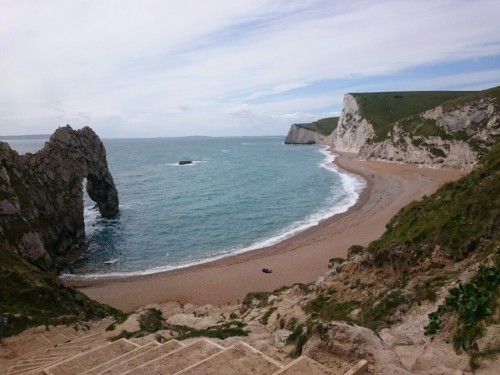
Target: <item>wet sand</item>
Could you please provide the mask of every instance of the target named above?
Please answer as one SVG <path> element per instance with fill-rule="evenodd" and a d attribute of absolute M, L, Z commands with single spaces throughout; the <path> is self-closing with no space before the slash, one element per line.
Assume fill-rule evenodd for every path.
<path fill-rule="evenodd" d="M 335 152 L 338 156 L 334 162 L 343 170 L 362 176 L 366 181 L 366 186 L 356 204 L 345 213 L 336 215 L 298 234 L 275 245 L 191 267 L 149 275 L 122 278 L 74 279 L 65 280 L 65 284 L 76 287 L 90 297 L 126 311 L 130 311 L 149 304 L 176 301 L 184 303 L 224 305 L 241 303 L 247 293 L 253 291 L 272 291 L 278 288 L 296 283 L 314 282 L 327 271 L 329 258 L 346 257 L 348 248 L 355 244 L 365 246 L 382 235 L 386 224 L 402 207 L 415 200 L 432 193 L 445 182 L 456 180 L 464 174 L 460 171 L 423 168 L 414 165 L 369 161 L 359 161 L 354 154 Z M 274 270 L 270 275 L 261 271 L 264 266 Z"/>

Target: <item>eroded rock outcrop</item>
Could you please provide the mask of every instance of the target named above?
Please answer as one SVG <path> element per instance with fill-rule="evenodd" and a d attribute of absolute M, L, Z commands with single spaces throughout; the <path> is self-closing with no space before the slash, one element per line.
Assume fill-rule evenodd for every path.
<path fill-rule="evenodd" d="M 299 125 L 295 124 L 291 126 L 291 127 L 285 139 L 284 144 L 312 144 L 321 143 L 322 137 L 318 132 L 311 130 L 305 128 Z"/>
<path fill-rule="evenodd" d="M 452 168 L 470 171 L 477 163 L 480 156 L 487 152 L 492 145 L 500 138 L 500 103 L 493 97 L 484 96 L 452 106 L 448 105 L 442 105 L 418 115 L 397 122 L 385 140 L 381 142 L 368 142 L 358 151 L 361 159 L 390 160 L 442 168 Z M 427 131 L 436 135 L 425 135 Z"/>
<path fill-rule="evenodd" d="M 33 264 L 43 269 L 50 269 L 63 265 L 71 253 L 78 253 L 78 244 L 85 234 L 83 211 L 83 181 L 86 177 L 87 184 L 86 188 L 90 198 L 94 200 L 103 217 L 113 217 L 118 211 L 119 204 L 117 191 L 112 177 L 108 169 L 105 149 L 101 141 L 91 128 L 87 127 L 80 130 L 74 130 L 68 125 L 57 130 L 41 150 L 34 154 L 20 155 L 9 147 L 7 143 L 0 142 L 0 251 L 11 251 Z"/>
<path fill-rule="evenodd" d="M 349 94 L 345 94 L 343 102 L 343 109 L 340 115 L 339 122 L 337 127 L 332 134 L 331 139 L 331 144 L 334 149 L 345 152 L 353 152 L 358 153 L 366 143 L 368 139 L 372 139 L 375 134 L 372 124 L 366 119 L 362 117 L 360 109 L 355 97 Z"/>

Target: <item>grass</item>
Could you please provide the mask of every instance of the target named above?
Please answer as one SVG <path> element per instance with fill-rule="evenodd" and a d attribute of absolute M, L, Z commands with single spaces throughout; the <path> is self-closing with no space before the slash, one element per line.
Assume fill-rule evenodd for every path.
<path fill-rule="evenodd" d="M 372 93 L 353 93 L 360 107 L 362 117 L 366 118 L 373 125 L 376 135 L 376 141 L 382 141 L 386 139 L 389 132 L 396 121 L 418 114 L 435 107 L 449 100 L 458 98 L 476 92 L 454 91 L 428 91 L 424 92 L 394 92 Z"/>
<path fill-rule="evenodd" d="M 351 322 L 354 320 L 348 315 L 361 304 L 357 301 L 352 300 L 344 302 L 339 302 L 336 300 L 323 295 L 321 295 L 312 300 L 306 305 L 305 310 L 307 313 L 311 314 L 311 318 L 316 319 L 320 319 L 324 321 L 346 321 Z"/>
<path fill-rule="evenodd" d="M 271 307 L 261 318 L 260 320 L 259 320 L 261 324 L 266 325 L 268 324 L 269 317 L 277 310 L 277 307 Z"/>
<path fill-rule="evenodd" d="M 437 310 L 429 315 L 429 323 L 425 328 L 425 334 L 433 336 L 441 330 L 441 317 L 445 314 L 457 315 L 459 325 L 454 334 L 454 345 L 457 350 L 469 350 L 473 347 L 476 340 L 482 335 L 484 328 L 482 323 L 485 318 L 493 315 L 500 293 L 500 264 L 496 264 L 495 266 L 489 267 L 482 265 L 468 283 L 462 284 L 449 290 L 449 294 L 442 305 L 439 306 Z"/>
<path fill-rule="evenodd" d="M 500 101 L 500 86 L 498 86 L 493 88 L 482 91 L 476 92 L 471 92 L 466 95 L 458 97 L 457 98 L 448 100 L 446 103 L 442 103 L 445 110 L 452 110 L 462 105 L 481 98 L 484 97 L 488 97 L 496 99 L 498 104 Z"/>
<path fill-rule="evenodd" d="M 359 324 L 367 327 L 373 330 L 378 330 L 388 325 L 389 325 L 389 320 L 392 314 L 402 305 L 408 302 L 408 299 L 404 293 L 400 290 L 392 290 L 377 297 L 374 303 L 369 300 L 362 305 L 361 319 L 358 322 Z"/>
<path fill-rule="evenodd" d="M 330 118 L 325 118 L 315 121 L 311 123 L 297 124 L 297 126 L 310 130 L 318 132 L 323 135 L 326 136 L 330 135 L 336 128 L 338 124 L 339 117 L 328 117 Z"/>
<path fill-rule="evenodd" d="M 180 335 L 176 339 L 180 340 L 184 340 L 190 338 L 200 337 L 204 337 L 217 338 L 223 340 L 230 337 L 239 336 L 248 336 L 248 332 L 243 328 L 246 326 L 244 323 L 237 321 L 228 322 L 221 325 L 213 326 L 209 327 L 205 329 L 199 329 L 199 330 L 183 326 L 173 326 L 174 328 L 179 330 Z"/>
<path fill-rule="evenodd" d="M 166 323 L 160 310 L 151 308 L 143 312 L 139 318 L 140 329 L 132 332 L 122 331 L 111 339 L 114 341 L 123 338 L 134 338 L 146 336 L 160 330 L 167 329 L 173 332 L 177 333 L 176 339 L 183 340 L 191 338 L 202 337 L 217 338 L 223 340 L 230 337 L 237 336 L 248 336 L 248 332 L 244 328 L 246 327 L 245 323 L 238 321 L 233 321 L 218 325 L 213 326 L 203 329 L 197 329 L 182 325 L 175 325 Z"/>
<path fill-rule="evenodd" d="M 445 275 L 439 275 L 427 279 L 422 283 L 415 285 L 413 293 L 411 297 L 412 302 L 420 304 L 425 301 L 435 302 L 437 298 L 436 289 L 437 289 L 445 285 L 449 278 Z"/>
<path fill-rule="evenodd" d="M 402 305 L 408 302 L 406 295 L 400 290 L 395 290 L 385 293 L 383 293 L 375 298 L 369 299 L 362 303 L 356 300 L 340 301 L 329 296 L 321 295 L 309 302 L 304 309 L 310 316 L 310 320 L 317 322 L 342 321 L 349 323 L 353 323 L 367 327 L 373 330 L 377 330 L 388 325 L 392 314 Z M 351 314 L 357 308 L 361 309 L 357 317 L 352 317 Z M 300 325 L 297 329 L 301 330 Z M 297 334 L 299 332 L 293 331 Z"/>
<path fill-rule="evenodd" d="M 380 266 L 386 263 L 390 263 L 394 269 L 407 267 L 416 264 L 427 257 L 438 246 L 442 249 L 448 258 L 452 260 L 462 260 L 488 238 L 498 238 L 500 230 L 500 143 L 497 143 L 481 161 L 481 166 L 460 180 L 446 184 L 435 193 L 402 209 L 387 225 L 387 230 L 379 240 L 372 242 L 366 250 L 373 255 L 376 265 Z"/>
<path fill-rule="evenodd" d="M 4 335 L 8 336 L 16 334 L 30 327 L 42 325 L 70 324 L 80 321 L 101 318 L 112 315 L 118 318 L 122 313 L 118 310 L 106 305 L 101 304 L 88 298 L 84 294 L 62 284 L 55 275 L 42 271 L 12 254 L 2 245 L 0 249 L 0 289 L 1 313 L 7 317 L 9 323 L 4 329 Z"/>
<path fill-rule="evenodd" d="M 249 292 L 245 297 L 242 303 L 242 304 L 244 308 L 248 308 L 252 307 L 252 303 L 256 303 L 255 307 L 262 307 L 266 305 L 269 297 L 272 294 L 269 292 Z M 252 301 L 256 300 L 256 302 Z"/>
<path fill-rule="evenodd" d="M 445 139 L 449 139 L 452 137 L 438 126 L 435 120 L 426 120 L 422 119 L 418 116 L 411 116 L 398 122 L 406 133 L 410 133 L 414 136 L 419 136 L 427 138 L 432 136 L 436 136 Z"/>
<path fill-rule="evenodd" d="M 140 315 L 138 320 L 141 331 L 146 331 L 144 332 L 152 333 L 157 331 L 163 328 L 165 321 L 160 310 L 154 308 L 150 308 Z"/>

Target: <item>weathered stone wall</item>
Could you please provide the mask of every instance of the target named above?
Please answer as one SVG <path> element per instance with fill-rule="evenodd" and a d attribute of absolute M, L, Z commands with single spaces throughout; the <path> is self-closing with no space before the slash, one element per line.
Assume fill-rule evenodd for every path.
<path fill-rule="evenodd" d="M 63 265 L 71 252 L 78 253 L 78 242 L 83 239 L 85 232 L 83 212 L 83 178 L 87 179 L 87 193 L 96 203 L 102 216 L 111 217 L 117 213 L 119 205 L 118 194 L 112 177 L 108 169 L 105 149 L 99 137 L 88 127 L 75 131 L 68 125 L 57 130 L 41 150 L 34 154 L 19 155 L 9 147 L 7 143 L 0 142 L 0 251 L 12 251 L 31 263 L 43 269 L 50 269 Z"/>

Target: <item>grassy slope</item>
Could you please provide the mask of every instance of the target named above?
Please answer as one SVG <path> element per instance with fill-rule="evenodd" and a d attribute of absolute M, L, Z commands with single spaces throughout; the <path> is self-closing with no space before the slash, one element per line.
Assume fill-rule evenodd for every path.
<path fill-rule="evenodd" d="M 463 96 L 474 94 L 477 92 L 455 91 L 427 91 L 425 92 L 394 92 L 372 93 L 355 93 L 351 94 L 356 98 L 361 111 L 361 115 L 372 123 L 377 136 L 377 140 L 381 140 L 385 139 L 388 133 L 392 128 L 394 123 L 398 120 L 420 113 L 433 108 L 449 100 L 456 99 Z"/>
<path fill-rule="evenodd" d="M 440 188 L 436 193 L 404 208 L 395 216 L 387 226 L 388 230 L 379 240 L 372 242 L 367 249 L 375 255 L 385 253 L 384 249 L 403 248 L 399 256 L 406 257 L 408 262 L 415 262 L 427 256 L 438 245 L 448 258 L 455 260 L 462 259 L 482 245 L 492 246 L 500 242 L 500 141 L 481 160 L 480 167 L 458 181 L 449 183 Z"/>
<path fill-rule="evenodd" d="M 8 336 L 19 332 L 26 328 L 39 325 L 62 324 L 68 324 L 78 321 L 104 317 L 104 316 L 121 314 L 118 310 L 91 300 L 83 294 L 71 288 L 66 287 L 58 280 L 56 276 L 42 271 L 22 260 L 5 249 L 0 249 L 0 313 L 8 317 L 9 324 L 4 328 L 4 334 Z"/>
<path fill-rule="evenodd" d="M 331 117 L 314 121 L 316 122 L 301 124 L 296 125 L 309 130 L 318 132 L 323 135 L 326 136 L 332 133 L 335 128 L 337 127 L 339 118 L 337 117 Z"/>
<path fill-rule="evenodd" d="M 458 181 L 446 184 L 435 193 L 402 209 L 390 222 L 387 230 L 380 239 L 371 243 L 366 250 L 367 254 L 345 274 L 344 270 L 331 280 L 327 287 L 304 307 L 309 316 L 308 324 L 321 336 L 324 322 L 340 320 L 358 324 L 377 330 L 398 321 L 396 314 L 424 301 L 437 301 L 437 290 L 453 281 L 456 274 L 455 261 L 467 258 L 472 261 L 487 264 L 478 270 L 469 283 L 453 288 L 446 300 L 447 306 L 439 308 L 438 312 L 459 317 L 455 325 L 446 326 L 447 334 L 452 334 L 455 347 L 471 354 L 471 365 L 478 367 L 477 358 L 500 353 L 500 346 L 479 352 L 475 346 L 476 341 L 490 326 L 499 324 L 500 310 L 500 141 L 481 160 L 480 167 Z M 428 329 L 439 332 L 441 324 L 431 319 Z M 464 262 L 462 266 L 468 267 L 470 263 Z"/>

